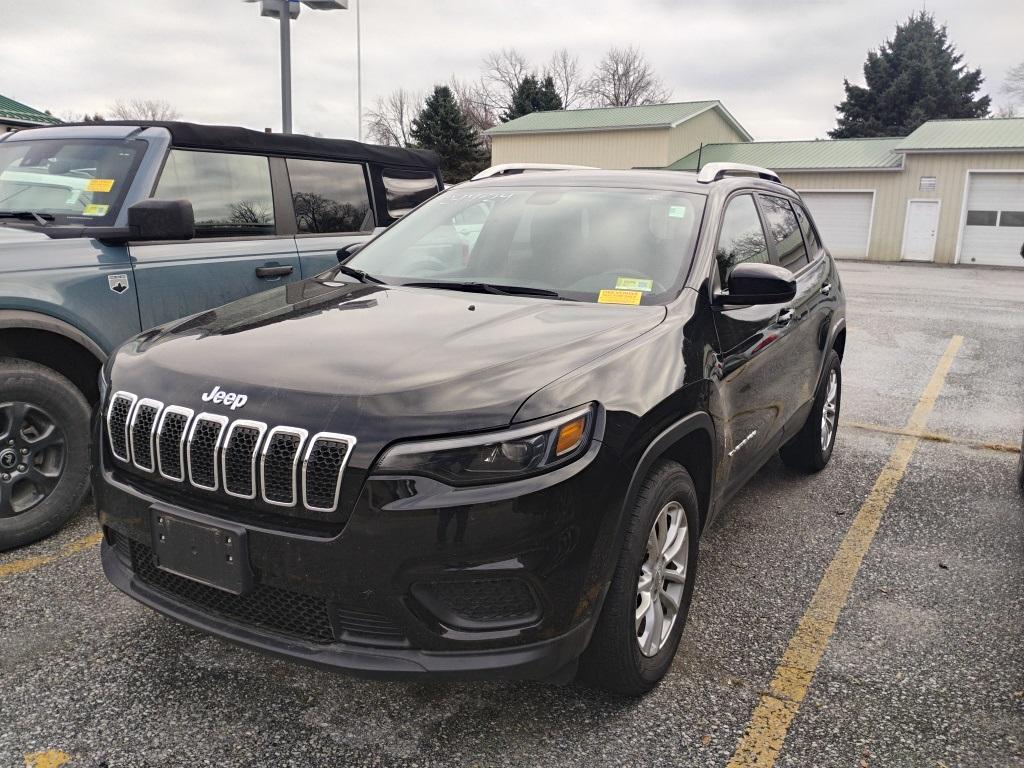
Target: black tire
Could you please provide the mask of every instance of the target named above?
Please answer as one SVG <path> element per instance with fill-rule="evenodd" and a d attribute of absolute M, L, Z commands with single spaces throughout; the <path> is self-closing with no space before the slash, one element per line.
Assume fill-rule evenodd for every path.
<path fill-rule="evenodd" d="M 88 488 L 90 459 L 89 406 L 81 392 L 66 378 L 52 369 L 29 361 L 0 358 L 0 551 L 34 542 L 56 531 L 79 511 Z"/>
<path fill-rule="evenodd" d="M 655 687 L 668 671 L 676 652 L 687 617 L 696 575 L 699 527 L 699 502 L 691 477 L 680 464 L 670 461 L 661 461 L 654 466 L 644 481 L 630 515 L 624 542 L 608 593 L 590 644 L 581 659 L 580 679 L 591 685 L 627 696 L 641 696 Z M 676 501 L 685 515 L 688 538 L 678 552 L 685 548 L 687 560 L 675 618 L 662 646 L 651 655 L 642 651 L 636 617 L 641 596 L 638 591 L 642 568 L 648 567 L 648 539 L 663 510 L 669 509 Z M 672 588 L 669 579 L 664 578 L 665 589 Z M 659 589 L 663 582 L 659 575 L 655 588 Z"/>
<path fill-rule="evenodd" d="M 842 390 L 841 360 L 835 350 L 829 350 L 821 382 L 809 415 L 804 425 L 798 433 L 780 449 L 779 453 L 783 462 L 791 468 L 810 473 L 821 471 L 828 463 L 832 454 L 838 429 Z M 826 445 L 823 445 L 823 414 L 828 396 L 831 377 L 834 372 L 836 388 L 832 418 L 832 428 Z"/>

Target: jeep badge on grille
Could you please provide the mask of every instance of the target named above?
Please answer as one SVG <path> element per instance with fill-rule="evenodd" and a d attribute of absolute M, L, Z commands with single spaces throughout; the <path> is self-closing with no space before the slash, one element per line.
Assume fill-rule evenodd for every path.
<path fill-rule="evenodd" d="M 221 403 L 230 407 L 231 411 L 243 407 L 246 403 L 248 398 L 246 394 L 230 393 L 223 391 L 218 384 L 209 392 L 203 393 L 201 397 L 204 402 Z"/>

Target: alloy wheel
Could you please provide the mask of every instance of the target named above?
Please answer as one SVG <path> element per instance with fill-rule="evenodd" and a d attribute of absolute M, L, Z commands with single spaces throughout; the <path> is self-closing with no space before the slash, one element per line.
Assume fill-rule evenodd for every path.
<path fill-rule="evenodd" d="M 642 655 L 649 657 L 656 656 L 667 643 L 679 613 L 686 581 L 689 547 L 688 525 L 685 510 L 678 501 L 670 501 L 660 510 L 650 531 L 644 560 L 641 565 L 637 588 L 635 623 L 636 638 Z"/>
<path fill-rule="evenodd" d="M 825 399 L 822 410 L 820 435 L 822 451 L 827 451 L 831 443 L 835 428 L 838 403 L 838 379 L 836 369 L 830 370 Z"/>
<path fill-rule="evenodd" d="M 47 411 L 36 405 L 24 402 L 0 403 L 0 518 L 13 517 L 27 512 L 48 497 L 57 486 L 66 463 L 67 443 L 65 432 Z"/>

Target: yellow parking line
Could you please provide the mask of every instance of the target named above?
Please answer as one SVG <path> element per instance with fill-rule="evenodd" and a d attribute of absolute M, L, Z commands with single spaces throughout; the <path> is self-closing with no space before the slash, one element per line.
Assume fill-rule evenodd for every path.
<path fill-rule="evenodd" d="M 964 439 L 941 433 L 921 431 L 914 431 L 874 424 L 852 421 L 842 420 L 841 425 L 853 428 L 896 435 L 913 436 L 923 440 L 961 445 L 972 448 L 1010 453 L 1019 453 L 1021 449 L 1019 445 L 994 442 L 983 442 Z"/>
<path fill-rule="evenodd" d="M 97 532 L 71 542 L 52 554 L 36 556 L 13 561 L 5 564 L 0 564 L 0 578 L 32 570 L 39 567 L 94 546 L 102 540 L 102 533 Z"/>
<path fill-rule="evenodd" d="M 71 760 L 71 756 L 59 750 L 52 749 L 48 750 L 24 755 L 24 763 L 27 768 L 58 768 L 66 764 Z"/>
<path fill-rule="evenodd" d="M 805 697 L 813 676 L 833 633 L 863 559 L 876 533 L 883 515 L 907 469 L 911 457 L 945 380 L 953 360 L 963 341 L 963 336 L 953 336 L 905 427 L 907 435 L 901 436 L 828 567 L 785 652 L 766 691 L 762 693 L 744 734 L 739 741 L 727 768 L 773 767 L 789 728 Z"/>

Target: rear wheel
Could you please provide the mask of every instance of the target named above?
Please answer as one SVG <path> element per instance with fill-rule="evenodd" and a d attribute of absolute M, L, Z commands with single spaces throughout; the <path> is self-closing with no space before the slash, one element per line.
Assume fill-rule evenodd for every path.
<path fill-rule="evenodd" d="M 636 501 L 616 570 L 590 645 L 581 660 L 581 677 L 592 685 L 629 696 L 640 696 L 657 685 L 671 666 L 687 616 L 696 573 L 699 508 L 695 488 L 688 472 L 676 462 L 665 461 L 657 463 L 645 480 Z"/>
<path fill-rule="evenodd" d="M 1 359 L 0 364 L 0 551 L 30 543 L 57 530 L 79 510 L 87 489 L 90 457 L 89 444 L 89 407 L 81 392 L 65 377 L 45 366 L 23 360 Z"/>
<path fill-rule="evenodd" d="M 810 413 L 802 429 L 787 443 L 780 450 L 780 456 L 784 463 L 793 468 L 808 472 L 818 472 L 828 464 L 833 451 L 837 431 L 841 400 L 842 379 L 841 372 L 841 362 L 835 350 L 830 350 L 826 361 L 825 372 Z"/>

